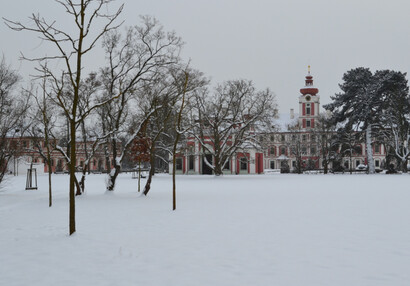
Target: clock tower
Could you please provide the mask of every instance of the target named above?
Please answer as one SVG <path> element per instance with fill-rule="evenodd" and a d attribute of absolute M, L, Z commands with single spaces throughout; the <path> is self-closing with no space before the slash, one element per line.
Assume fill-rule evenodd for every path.
<path fill-rule="evenodd" d="M 318 114 L 319 116 L 320 97 L 318 94 L 319 90 L 313 84 L 313 78 L 310 73 L 310 66 L 308 66 L 308 74 L 305 80 L 305 86 L 299 90 L 301 94 L 299 97 L 299 125 L 303 130 L 310 129 L 315 127 L 315 120 L 317 123 Z"/>

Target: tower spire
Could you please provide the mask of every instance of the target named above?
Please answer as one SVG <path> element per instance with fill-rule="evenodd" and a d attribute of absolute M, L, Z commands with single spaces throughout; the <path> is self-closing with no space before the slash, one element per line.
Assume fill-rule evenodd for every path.
<path fill-rule="evenodd" d="M 310 72 L 310 65 L 308 65 L 308 74 L 305 78 L 305 87 L 304 87 L 299 91 L 304 95 L 310 94 L 311 96 L 315 96 L 318 92 L 319 90 L 313 86 L 313 77 Z"/>

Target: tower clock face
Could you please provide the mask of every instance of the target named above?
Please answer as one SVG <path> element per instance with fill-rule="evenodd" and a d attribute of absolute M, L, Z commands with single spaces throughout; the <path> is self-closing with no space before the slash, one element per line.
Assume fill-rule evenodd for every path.
<path fill-rule="evenodd" d="M 310 101 L 311 99 L 312 98 L 308 95 L 305 97 L 307 101 Z"/>

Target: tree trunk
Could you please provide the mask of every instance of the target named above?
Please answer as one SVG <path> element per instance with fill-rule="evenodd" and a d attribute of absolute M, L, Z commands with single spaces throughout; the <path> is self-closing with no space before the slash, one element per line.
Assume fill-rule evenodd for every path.
<path fill-rule="evenodd" d="M 215 159 L 215 165 L 214 172 L 215 176 L 219 176 L 223 175 L 223 173 L 220 162 L 218 161 L 220 160 Z"/>
<path fill-rule="evenodd" d="M 84 193 L 85 193 L 85 180 L 88 169 L 89 171 L 88 164 L 84 164 L 84 167 L 82 171 L 82 176 L 78 186 L 80 187 L 77 190 L 77 191 L 76 195 L 80 195 Z"/>
<path fill-rule="evenodd" d="M 176 178 L 175 174 L 176 170 L 176 143 L 174 144 L 173 159 L 172 175 L 173 189 L 173 193 L 172 191 L 173 197 L 173 210 L 177 209 L 176 208 Z M 174 141 L 177 142 L 177 141 L 178 140 Z"/>
<path fill-rule="evenodd" d="M 372 140 L 372 133 L 371 135 L 372 129 L 372 125 L 370 124 L 369 123 L 366 129 L 366 149 L 367 153 L 368 169 L 370 174 L 374 174 L 375 172 L 375 166 L 373 157 Z"/>
<path fill-rule="evenodd" d="M 75 181 L 76 193 L 81 193 L 81 190 L 80 183 L 79 183 L 77 178 L 75 176 Z"/>
<path fill-rule="evenodd" d="M 116 180 L 117 176 L 118 177 L 120 170 L 120 166 L 115 165 L 114 167 L 108 175 L 107 190 L 108 191 L 114 191 Z"/>
<path fill-rule="evenodd" d="M 75 173 L 76 150 L 76 147 L 75 140 L 76 128 L 75 119 L 71 119 L 70 122 L 70 159 L 69 170 L 70 174 L 69 191 L 69 235 L 71 235 L 76 231 L 75 214 L 75 180 L 76 182 Z"/>
<path fill-rule="evenodd" d="M 141 162 L 139 159 L 138 166 L 138 192 L 140 192 L 141 175 Z"/>
<path fill-rule="evenodd" d="M 402 163 L 402 171 L 403 173 L 407 173 L 408 172 L 407 167 L 407 160 L 403 160 Z"/>
<path fill-rule="evenodd" d="M 176 169 L 176 153 L 177 145 L 179 141 L 180 137 L 180 133 L 182 113 L 184 108 L 185 100 L 185 95 L 188 82 L 188 75 L 189 74 L 185 73 L 185 79 L 184 88 L 182 96 L 182 100 L 181 107 L 178 114 L 176 125 L 176 135 L 173 147 L 173 153 L 172 151 L 173 159 L 173 168 L 172 172 L 173 190 L 173 210 L 177 209 L 176 208 L 176 173 L 175 175 Z"/>
<path fill-rule="evenodd" d="M 143 193 L 146 197 L 147 195 L 150 190 L 152 179 L 153 176 L 155 172 L 155 166 L 154 168 L 151 164 L 151 167 L 148 178 L 146 184 L 144 188 L 144 189 Z"/>
<path fill-rule="evenodd" d="M 111 166 L 110 161 L 110 152 L 108 151 L 109 147 L 108 148 L 108 143 L 106 143 L 104 147 L 105 160 L 106 166 L 106 171 L 109 175 L 109 173 L 111 169 L 110 164 Z M 113 144 L 115 144 L 114 142 Z M 116 157 L 116 154 L 115 155 Z"/>
<path fill-rule="evenodd" d="M 85 176 L 86 176 L 84 172 L 83 173 L 81 179 L 79 183 L 79 189 L 77 189 L 77 191 L 76 195 L 80 195 L 85 192 Z"/>
<path fill-rule="evenodd" d="M 154 176 L 155 172 L 155 151 L 154 146 L 151 150 L 150 159 L 150 165 L 151 165 L 148 178 L 145 186 L 143 192 L 143 193 L 146 197 L 147 195 L 150 190 L 152 178 Z"/>
<path fill-rule="evenodd" d="M 45 142 L 47 154 L 47 159 L 46 157 L 48 169 L 48 174 L 49 192 L 49 207 L 53 206 L 52 205 L 52 172 L 51 155 L 49 143 L 47 131 L 48 132 L 46 129 L 45 136 Z"/>
<path fill-rule="evenodd" d="M 52 175 L 51 164 L 48 164 L 48 168 L 49 170 L 48 174 L 49 188 L 49 207 L 53 206 L 52 205 Z"/>

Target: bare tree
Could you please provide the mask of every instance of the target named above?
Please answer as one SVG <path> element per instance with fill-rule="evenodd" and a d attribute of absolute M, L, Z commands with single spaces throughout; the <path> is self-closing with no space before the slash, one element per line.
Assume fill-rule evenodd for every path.
<path fill-rule="evenodd" d="M 384 110 L 380 114 L 383 127 L 381 129 L 381 133 L 384 138 L 385 143 L 393 150 L 398 164 L 403 172 L 407 172 L 407 164 L 410 153 L 410 97 L 408 83 L 406 77 L 407 73 L 385 70 L 376 72 L 375 76 L 379 78 L 382 83 L 379 87 L 378 92 L 378 96 L 384 100 Z"/>
<path fill-rule="evenodd" d="M 256 91 L 252 81 L 240 80 L 226 82 L 217 86 L 214 92 L 210 94 L 207 89 L 197 93 L 196 102 L 194 106 L 197 118 L 197 123 L 191 135 L 195 137 L 202 147 L 204 153 L 212 155 L 214 161 L 211 162 L 204 156 L 205 163 L 212 169 L 215 175 L 222 175 L 224 167 L 234 154 L 240 150 L 244 151 L 249 148 L 253 148 L 257 145 L 256 132 L 260 124 L 266 126 L 264 122 L 271 122 L 276 113 L 276 106 L 274 94 L 270 90 Z"/>
<path fill-rule="evenodd" d="M 54 112 L 55 106 L 51 101 L 48 92 L 47 78 L 43 77 L 40 82 L 39 90 L 33 92 L 29 90 L 29 94 L 34 98 L 35 106 L 31 115 L 31 118 L 33 125 L 30 130 L 31 135 L 33 138 L 34 147 L 35 147 L 47 166 L 48 172 L 49 194 L 49 207 L 52 207 L 52 151 L 54 150 L 55 142 L 53 131 L 57 119 Z"/>
<path fill-rule="evenodd" d="M 69 121 L 70 133 L 70 162 L 69 166 L 70 172 L 69 195 L 69 235 L 73 234 L 76 230 L 75 219 L 75 173 L 76 151 L 76 130 L 78 123 L 83 120 L 87 113 L 80 117 L 78 113 L 78 105 L 80 97 L 80 87 L 82 76 L 84 56 L 92 51 L 98 41 L 109 31 L 118 28 L 114 23 L 123 9 L 122 5 L 114 14 L 104 14 L 105 4 L 112 2 L 111 0 L 83 0 L 76 2 L 69 0 L 60 0 L 55 1 L 62 6 L 75 24 L 76 30 L 72 33 L 56 26 L 56 21 L 48 21 L 40 16 L 34 14 L 30 17 L 31 25 L 27 25 L 17 21 L 6 20 L 6 24 L 12 29 L 18 31 L 28 31 L 38 34 L 40 38 L 51 44 L 56 50 L 55 55 L 29 59 L 39 63 L 48 74 L 47 76 L 55 79 L 55 83 L 61 85 L 56 87 L 58 91 L 56 98 L 67 117 Z M 50 61 L 55 60 L 62 61 L 64 64 L 62 75 L 45 67 L 42 63 L 47 60 Z M 66 102 L 62 97 L 63 87 L 66 78 L 73 91 L 70 102 Z M 102 27 L 99 31 L 95 25 L 101 18 L 104 22 Z"/>
<path fill-rule="evenodd" d="M 147 134 L 151 140 L 151 146 L 150 150 L 151 156 L 151 168 L 147 182 L 143 192 L 144 196 L 148 194 L 155 169 L 155 163 L 156 159 L 165 162 L 168 166 L 169 162 L 168 157 L 174 158 L 175 153 L 174 145 L 180 141 L 180 138 L 186 136 L 190 126 L 187 113 L 191 110 L 191 102 L 195 92 L 208 84 L 208 81 L 201 72 L 182 64 L 174 66 L 165 74 L 161 81 L 155 83 L 147 93 L 151 92 L 155 93 L 161 107 L 152 116 L 147 127 Z M 178 127 L 178 118 L 180 118 Z"/>
<path fill-rule="evenodd" d="M 11 157 L 17 157 L 20 149 L 18 137 L 22 136 L 23 132 L 26 127 L 24 120 L 28 105 L 28 100 L 19 97 L 15 91 L 17 87 L 20 77 L 11 67 L 7 65 L 4 57 L 1 58 L 0 65 L 0 185 L 3 180 L 4 176 L 7 171 L 7 166 Z"/>
<path fill-rule="evenodd" d="M 319 114 L 319 117 L 315 126 L 313 133 L 316 137 L 317 143 L 318 143 L 319 151 L 322 161 L 322 166 L 324 170 L 324 174 L 327 174 L 329 170 L 329 165 L 333 158 L 335 158 L 336 154 L 338 150 L 338 145 L 336 141 L 336 126 L 333 121 L 330 120 L 330 117 L 325 114 Z"/>
<path fill-rule="evenodd" d="M 95 154 L 106 141 L 109 134 L 105 134 L 96 127 L 95 121 L 98 120 L 97 111 L 95 108 L 93 113 L 89 113 L 90 110 L 93 110 L 93 106 L 98 100 L 99 95 L 102 91 L 102 84 L 96 73 L 90 73 L 86 79 L 82 81 L 80 88 L 82 96 L 79 101 L 78 109 L 80 116 L 82 116 L 89 112 L 87 117 L 79 123 L 79 127 L 81 140 L 81 149 L 84 160 L 80 167 L 82 175 L 79 183 L 80 187 L 77 191 L 76 195 L 80 195 L 85 192 L 85 181 L 87 172 L 90 172 L 90 163 Z"/>
<path fill-rule="evenodd" d="M 385 144 L 393 150 L 395 156 L 398 160 L 400 167 L 401 171 L 407 172 L 408 165 L 407 163 L 410 156 L 410 118 L 409 114 L 401 113 L 399 112 L 395 114 L 384 115 L 384 120 L 386 124 L 386 128 L 381 131 Z"/>
<path fill-rule="evenodd" d="M 295 166 L 295 171 L 299 174 L 300 174 L 305 170 L 306 166 L 306 165 L 303 161 L 303 157 L 308 155 L 307 154 L 307 140 L 306 138 L 307 134 L 305 133 L 302 134 L 302 128 L 297 123 L 296 125 L 288 127 L 289 131 L 290 132 L 288 138 L 287 136 L 289 147 L 290 145 L 290 154 L 296 159 Z"/>
<path fill-rule="evenodd" d="M 172 172 L 173 186 L 173 210 L 177 209 L 176 208 L 176 179 L 175 175 L 176 167 L 176 156 L 177 146 L 179 142 L 180 137 L 184 132 L 182 129 L 182 118 L 184 109 L 186 106 L 187 99 L 186 98 L 186 93 L 189 79 L 189 75 L 186 71 L 185 74 L 185 79 L 183 84 L 182 95 L 178 112 L 177 112 L 175 120 L 175 128 L 176 134 L 174 142 L 172 151 L 173 159 L 173 168 Z"/>
<path fill-rule="evenodd" d="M 351 126 L 347 126 L 344 128 L 340 128 L 337 133 L 335 138 L 336 142 L 339 146 L 338 151 L 339 149 L 339 154 L 340 158 L 348 158 L 349 162 L 349 172 L 352 173 L 353 171 L 353 157 L 358 154 L 362 152 L 361 143 L 363 140 L 363 132 L 356 131 L 351 128 Z"/>
<path fill-rule="evenodd" d="M 102 109 L 100 113 L 103 130 L 107 133 L 111 133 L 107 146 L 107 166 L 114 165 L 108 176 L 107 191 L 114 191 L 116 179 L 121 169 L 121 164 L 128 149 L 143 127 L 145 127 L 152 115 L 161 107 L 157 96 L 152 93 L 145 93 L 145 87 L 154 84 L 161 75 L 168 72 L 169 68 L 179 62 L 179 53 L 182 46 L 182 40 L 173 32 L 165 32 L 156 19 L 149 17 L 142 17 L 142 24 L 137 26 L 128 28 L 124 38 L 119 32 L 109 33 L 105 38 L 104 45 L 108 61 L 108 66 L 102 70 L 106 98 L 120 92 L 120 96 Z M 129 134 L 131 118 L 134 125 L 133 132 Z"/>

